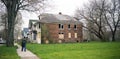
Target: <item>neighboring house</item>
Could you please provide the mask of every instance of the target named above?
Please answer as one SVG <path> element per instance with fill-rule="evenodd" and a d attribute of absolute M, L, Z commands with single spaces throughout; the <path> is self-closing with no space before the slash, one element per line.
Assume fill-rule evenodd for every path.
<path fill-rule="evenodd" d="M 49 42 L 54 43 L 59 43 L 66 42 L 64 43 L 69 42 L 81 42 L 83 40 L 82 27 L 82 23 L 78 21 L 74 18 L 70 16 L 61 14 L 62 13 L 56 14 L 46 14 L 48 13 L 39 15 L 39 23 L 38 21 L 39 24 L 37 25 L 40 25 L 41 30 L 41 34 L 42 44 L 43 42 L 47 43 L 51 43 Z"/>
<path fill-rule="evenodd" d="M 23 28 L 22 35 L 24 37 L 28 37 L 29 29 L 27 28 Z"/>
<path fill-rule="evenodd" d="M 29 20 L 29 33 L 28 37 L 32 42 L 41 43 L 41 33 L 40 24 L 38 20 Z"/>

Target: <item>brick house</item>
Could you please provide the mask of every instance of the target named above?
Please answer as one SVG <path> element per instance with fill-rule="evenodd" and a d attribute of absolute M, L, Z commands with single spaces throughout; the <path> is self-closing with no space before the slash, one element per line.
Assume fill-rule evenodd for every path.
<path fill-rule="evenodd" d="M 81 42 L 83 38 L 82 27 L 82 23 L 78 21 L 73 17 L 66 15 L 60 14 L 62 13 L 56 14 L 49 14 L 45 13 L 40 15 L 39 16 L 39 22 L 41 25 L 40 24 L 41 30 L 41 38 L 42 42 L 50 43 L 49 42 L 56 43 L 60 43 L 75 42 Z M 44 26 L 46 27 L 43 27 Z M 42 33 L 43 32 L 45 33 Z"/>

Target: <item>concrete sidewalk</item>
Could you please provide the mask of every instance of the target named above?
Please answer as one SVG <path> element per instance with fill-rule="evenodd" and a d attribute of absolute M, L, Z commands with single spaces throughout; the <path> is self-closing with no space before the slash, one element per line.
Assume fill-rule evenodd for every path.
<path fill-rule="evenodd" d="M 25 51 L 27 52 L 22 52 L 21 50 L 21 46 L 17 44 L 16 45 L 18 46 L 17 53 L 21 58 L 22 59 L 39 59 L 37 56 L 28 50 Z"/>

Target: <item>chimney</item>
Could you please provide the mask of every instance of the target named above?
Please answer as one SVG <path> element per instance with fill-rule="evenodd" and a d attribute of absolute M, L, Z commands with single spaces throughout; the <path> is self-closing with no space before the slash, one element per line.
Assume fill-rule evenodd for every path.
<path fill-rule="evenodd" d="M 62 15 L 61 11 L 60 13 L 59 11 L 59 15 Z"/>

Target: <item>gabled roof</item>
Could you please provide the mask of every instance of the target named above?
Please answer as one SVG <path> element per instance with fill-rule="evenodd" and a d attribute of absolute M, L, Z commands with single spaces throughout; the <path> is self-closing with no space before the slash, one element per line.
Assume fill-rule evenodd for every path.
<path fill-rule="evenodd" d="M 30 27 L 34 24 L 40 21 L 38 20 L 29 20 L 29 27 Z"/>
<path fill-rule="evenodd" d="M 29 20 L 29 24 L 34 22 L 38 22 L 38 20 Z"/>
<path fill-rule="evenodd" d="M 45 23 L 58 23 L 67 24 L 65 23 L 69 24 L 73 23 L 74 24 L 80 24 L 82 22 L 80 22 L 73 17 L 67 15 L 57 14 L 53 14 L 43 13 L 45 14 L 41 14 L 39 17 L 40 20 L 38 21 Z"/>

